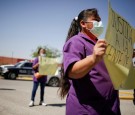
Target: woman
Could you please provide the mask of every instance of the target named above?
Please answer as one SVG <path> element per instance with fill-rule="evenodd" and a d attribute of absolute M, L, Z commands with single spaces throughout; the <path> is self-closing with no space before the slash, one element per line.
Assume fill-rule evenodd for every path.
<path fill-rule="evenodd" d="M 43 76 L 39 75 L 38 71 L 39 63 L 39 56 L 45 56 L 46 51 L 44 50 L 46 49 L 40 48 L 39 47 L 38 53 L 38 57 L 34 59 L 36 60 L 33 61 L 33 68 L 34 72 L 33 79 L 33 88 L 31 98 L 31 102 L 29 104 L 30 107 L 34 106 L 34 102 L 37 89 L 39 84 L 40 84 L 40 100 L 39 105 L 47 106 L 46 105 L 46 103 L 44 101 L 44 91 L 47 79 L 47 76 Z"/>
<path fill-rule="evenodd" d="M 94 9 L 90 9 L 84 10 L 79 14 L 77 18 L 73 19 L 68 34 L 63 50 L 64 59 L 63 62 L 63 66 L 64 70 L 62 80 L 62 85 L 60 94 L 63 99 L 66 94 L 67 94 L 66 105 L 66 115 L 120 115 L 120 107 L 119 100 L 118 91 L 114 89 L 113 85 L 111 81 L 103 60 L 103 56 L 104 56 L 106 50 L 107 44 L 105 40 L 100 40 L 98 39 L 99 35 L 103 32 L 103 27 L 101 19 L 98 13 L 97 9 L 93 8 Z"/>

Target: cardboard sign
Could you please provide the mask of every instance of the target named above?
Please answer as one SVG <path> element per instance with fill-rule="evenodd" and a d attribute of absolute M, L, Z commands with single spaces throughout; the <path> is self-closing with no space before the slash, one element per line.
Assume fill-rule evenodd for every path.
<path fill-rule="evenodd" d="M 39 56 L 39 74 L 42 75 L 55 75 L 55 73 L 58 67 L 57 59 L 56 58 L 52 58 L 44 57 Z"/>
<path fill-rule="evenodd" d="M 106 33 L 105 40 L 106 40 L 108 45 L 104 59 L 105 63 L 111 78 L 113 84 L 115 89 L 135 89 L 135 70 L 133 67 L 132 59 L 133 57 L 133 45 L 135 41 L 135 29 L 122 17 L 114 11 L 111 7 L 110 2 L 109 4 L 109 12 L 108 25 Z"/>

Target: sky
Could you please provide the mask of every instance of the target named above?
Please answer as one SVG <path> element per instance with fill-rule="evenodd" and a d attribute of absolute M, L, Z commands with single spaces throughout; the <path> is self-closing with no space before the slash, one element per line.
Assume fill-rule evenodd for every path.
<path fill-rule="evenodd" d="M 70 26 L 72 19 L 77 16 L 82 10 L 90 8 L 97 8 L 100 16 L 104 25 L 104 33 L 99 37 L 104 38 L 105 36 L 108 20 L 108 0 L 0 0 L 0 56 L 5 56 L 19 58 L 24 58 L 31 59 L 32 50 L 33 52 L 39 46 L 47 46 L 51 48 L 55 48 L 61 51 L 62 51 L 64 45 L 68 30 Z M 135 8 L 135 0 L 110 0 L 112 8 L 120 15 L 123 17 L 135 28 L 135 14 L 134 16 Z"/>

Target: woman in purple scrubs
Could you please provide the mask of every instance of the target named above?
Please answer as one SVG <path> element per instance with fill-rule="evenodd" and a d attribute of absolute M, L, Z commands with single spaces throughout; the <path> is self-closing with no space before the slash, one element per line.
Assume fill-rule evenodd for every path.
<path fill-rule="evenodd" d="M 120 115 L 120 105 L 119 100 L 118 91 L 114 89 L 114 88 L 107 70 L 103 60 L 103 57 L 105 53 L 107 45 L 106 41 L 102 39 L 102 40 L 98 39 L 99 35 L 103 32 L 103 25 L 100 17 L 98 13 L 97 9 L 93 8 L 94 9 L 88 9 L 84 10 L 72 21 L 71 26 L 69 30 L 66 42 L 63 49 L 63 56 L 64 54 L 63 62 L 63 66 L 64 72 L 63 70 L 62 84 L 60 92 L 61 97 L 64 98 L 68 93 L 66 101 L 66 115 Z"/>
<path fill-rule="evenodd" d="M 39 72 L 38 68 L 39 70 L 39 56 L 43 56 L 44 58 L 46 51 L 46 50 L 42 48 L 39 48 L 37 54 L 38 52 L 38 58 L 37 56 L 33 62 L 33 66 L 32 67 L 34 71 L 33 80 L 33 87 L 31 97 L 31 102 L 29 103 L 29 107 L 35 106 L 34 105 L 34 104 L 36 93 L 39 85 L 40 83 L 40 100 L 39 105 L 47 106 L 45 105 L 47 105 L 44 101 L 44 92 L 47 79 L 47 76 L 46 75 L 39 78 L 38 79 L 35 75 L 35 73 L 38 73 Z"/>

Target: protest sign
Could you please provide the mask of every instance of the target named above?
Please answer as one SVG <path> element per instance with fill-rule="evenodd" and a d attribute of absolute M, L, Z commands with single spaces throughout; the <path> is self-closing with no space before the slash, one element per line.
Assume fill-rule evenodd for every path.
<path fill-rule="evenodd" d="M 57 59 L 55 58 L 41 57 L 40 55 L 39 60 L 39 74 L 42 75 L 55 75 L 55 73 L 58 67 Z"/>
<path fill-rule="evenodd" d="M 108 44 L 106 52 L 104 59 L 105 63 L 111 78 L 113 84 L 116 90 L 117 89 L 123 88 L 126 89 L 134 89 L 135 87 L 135 70 L 133 67 L 132 59 L 133 55 L 133 44 L 135 41 L 135 29 L 122 17 L 114 11 L 111 7 L 110 2 L 109 5 L 109 12 L 108 25 L 105 38 Z"/>

